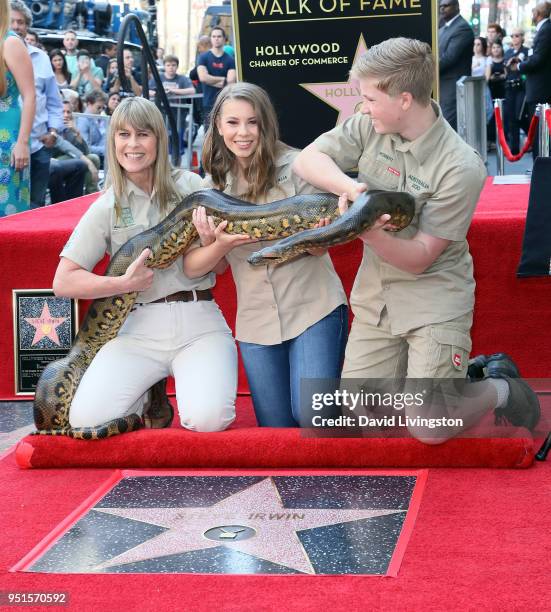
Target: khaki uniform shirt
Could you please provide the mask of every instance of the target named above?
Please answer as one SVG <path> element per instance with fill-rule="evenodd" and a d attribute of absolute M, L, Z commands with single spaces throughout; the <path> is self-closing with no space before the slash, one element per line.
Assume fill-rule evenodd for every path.
<path fill-rule="evenodd" d="M 265 345 L 275 345 L 296 337 L 323 318 L 340 305 L 347 303 L 346 295 L 328 254 L 319 257 L 306 255 L 280 265 L 269 264 L 261 266 L 252 266 L 246 261 L 249 255 L 267 245 L 268 241 L 260 241 L 235 248 L 225 255 L 231 266 L 237 290 L 238 305 L 236 324 L 236 338 L 241 341 Z M 317 191 L 291 172 L 291 165 L 298 151 L 283 146 L 276 158 L 277 186 L 269 191 L 265 200 L 257 204 L 267 203 L 304 193 L 312 193 Z M 234 188 L 237 183 L 236 177 L 227 175 L 224 192 L 239 197 Z M 203 183 L 203 187 L 213 187 L 211 179 L 207 177 Z"/>
<path fill-rule="evenodd" d="M 449 321 L 473 310 L 474 304 L 474 288 L 473 269 L 466 236 L 486 175 L 484 164 L 478 154 L 462 140 L 443 118 L 439 106 L 432 102 L 437 118 L 428 131 L 414 141 L 405 141 L 397 134 L 376 134 L 369 116 L 359 113 L 315 140 L 316 148 L 331 157 L 344 172 L 358 167 L 360 181 L 367 183 L 368 188 L 410 192 L 416 199 L 415 214 L 412 224 L 395 235 L 399 238 L 411 239 L 419 229 L 427 234 L 452 241 L 432 265 L 420 275 L 400 270 L 385 262 L 366 245 L 351 295 L 351 304 L 355 315 L 368 324 L 378 325 L 383 308 L 387 307 L 392 334 L 401 334 L 426 325 Z"/>
<path fill-rule="evenodd" d="M 92 271 L 95 266 L 103 257 L 106 252 L 112 256 L 129 239 L 159 223 L 172 209 L 162 215 L 157 204 L 155 192 L 150 196 L 144 192 L 133 183 L 127 179 L 127 188 L 120 205 L 122 213 L 118 218 L 115 211 L 115 200 L 112 188 L 107 189 L 90 207 L 81 219 L 61 252 L 61 256 L 66 257 L 88 271 Z M 211 288 L 215 283 L 215 275 L 211 273 L 200 278 L 190 279 L 185 276 L 183 270 L 183 257 L 179 257 L 168 269 L 154 269 L 154 278 L 152 286 L 145 291 L 139 292 L 136 302 L 147 303 L 182 290 L 201 289 Z M 177 171 L 176 181 L 179 191 L 183 197 L 199 189 L 201 185 L 201 179 L 198 175 L 188 172 Z"/>

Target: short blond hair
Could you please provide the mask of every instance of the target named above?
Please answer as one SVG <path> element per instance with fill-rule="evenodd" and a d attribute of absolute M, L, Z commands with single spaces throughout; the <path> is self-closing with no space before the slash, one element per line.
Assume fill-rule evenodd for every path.
<path fill-rule="evenodd" d="M 401 37 L 388 39 L 379 44 L 373 46 L 358 59 L 351 72 L 353 77 L 358 79 L 367 78 L 373 78 L 378 81 L 377 88 L 391 96 L 406 92 L 410 93 L 416 101 L 425 106 L 430 103 L 434 77 L 435 65 L 430 46 L 422 41 Z"/>

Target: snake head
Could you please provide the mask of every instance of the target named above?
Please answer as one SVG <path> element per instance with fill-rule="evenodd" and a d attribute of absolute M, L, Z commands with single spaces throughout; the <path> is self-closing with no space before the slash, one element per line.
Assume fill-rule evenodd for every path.
<path fill-rule="evenodd" d="M 268 246 L 258 251 L 253 252 L 247 259 L 248 263 L 255 266 L 265 265 L 269 263 L 277 263 L 280 261 L 278 253 Z"/>

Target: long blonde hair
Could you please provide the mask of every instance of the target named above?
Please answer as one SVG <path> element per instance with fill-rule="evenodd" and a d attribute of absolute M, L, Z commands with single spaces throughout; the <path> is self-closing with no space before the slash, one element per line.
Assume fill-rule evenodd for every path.
<path fill-rule="evenodd" d="M 247 193 L 239 195 L 248 200 L 255 201 L 263 196 L 276 185 L 276 151 L 279 147 L 279 128 L 275 111 L 266 91 L 260 87 L 250 83 L 240 82 L 228 86 L 221 91 L 216 100 L 210 116 L 209 126 L 203 146 L 202 160 L 205 171 L 211 175 L 214 185 L 217 189 L 224 190 L 227 172 L 237 171 L 237 162 L 235 156 L 226 146 L 223 139 L 218 130 L 218 125 L 224 103 L 229 100 L 243 100 L 251 104 L 255 112 L 259 131 L 259 141 L 246 172 L 246 178 L 249 186 Z"/>
<path fill-rule="evenodd" d="M 125 172 L 117 160 L 115 146 L 115 135 L 117 131 L 131 127 L 136 130 L 146 129 L 154 134 L 157 140 L 157 150 L 156 157 L 153 167 L 153 187 L 156 192 L 161 212 L 167 212 L 171 203 L 177 202 L 181 199 L 173 175 L 172 168 L 168 154 L 168 142 L 167 131 L 161 113 L 154 103 L 141 97 L 130 97 L 123 100 L 117 107 L 111 117 L 107 138 L 107 155 L 109 172 L 106 182 L 106 187 L 112 186 L 116 202 L 117 214 L 120 214 L 119 203 L 125 191 L 126 183 Z"/>
<path fill-rule="evenodd" d="M 10 7 L 9 0 L 0 0 L 0 96 L 4 96 L 6 94 L 7 84 L 6 74 L 7 68 L 4 56 L 4 39 L 9 29 L 10 17 Z"/>

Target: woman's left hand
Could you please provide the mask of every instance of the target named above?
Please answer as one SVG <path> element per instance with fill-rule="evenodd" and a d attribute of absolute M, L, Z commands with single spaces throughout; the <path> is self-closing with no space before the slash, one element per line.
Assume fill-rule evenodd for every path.
<path fill-rule="evenodd" d="M 11 156 L 11 165 L 17 170 L 21 170 L 29 165 L 30 158 L 30 154 L 29 147 L 28 143 L 21 142 L 17 141 L 12 151 Z"/>

